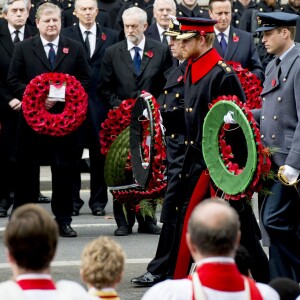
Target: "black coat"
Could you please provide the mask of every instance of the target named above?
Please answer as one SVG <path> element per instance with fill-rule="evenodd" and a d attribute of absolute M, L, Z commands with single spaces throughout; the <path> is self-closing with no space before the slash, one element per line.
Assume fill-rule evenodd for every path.
<path fill-rule="evenodd" d="M 179 175 L 181 171 L 181 167 L 183 162 L 185 148 L 184 139 L 185 134 L 184 103 L 184 75 L 187 64 L 187 60 L 180 65 L 167 71 L 165 75 L 167 79 L 167 82 L 162 93 L 158 99 L 160 106 L 161 115 L 163 120 L 163 124 L 166 129 L 165 136 L 167 149 L 167 180 L 168 184 L 164 199 L 161 215 L 161 222 L 175 222 L 177 218 L 179 204 L 183 199 L 181 192 L 182 188 L 180 184 L 180 180 Z"/>
<path fill-rule="evenodd" d="M 96 47 L 91 59 L 88 55 L 85 47 L 84 46 L 84 41 L 80 29 L 79 25 L 76 25 L 63 29 L 61 33 L 65 36 L 74 40 L 82 44 L 84 48 L 87 59 L 91 69 L 91 86 L 89 94 L 89 115 L 96 131 L 97 136 L 98 136 L 100 124 L 104 119 L 106 115 L 106 107 L 101 103 L 96 95 L 96 89 L 99 83 L 99 78 L 101 65 L 105 49 L 114 44 L 118 42 L 118 36 L 117 32 L 111 29 L 104 27 L 97 23 L 97 32 Z"/>
<path fill-rule="evenodd" d="M 148 27 L 145 32 L 146 33 L 144 33 L 146 37 L 153 39 L 157 41 L 161 42 L 161 38 L 159 33 L 158 28 L 156 23 L 153 24 L 149 26 Z"/>
<path fill-rule="evenodd" d="M 179 17 L 194 17 L 209 18 L 209 15 L 208 10 L 198 5 L 198 4 L 191 10 L 186 7 L 181 3 L 177 5 L 176 15 Z"/>
<path fill-rule="evenodd" d="M 131 55 L 127 48 L 127 40 L 122 41 L 106 49 L 102 62 L 101 73 L 101 81 L 98 90 L 100 101 L 104 101 L 112 107 L 118 106 L 122 100 L 130 98 L 136 98 L 141 91 L 145 90 L 157 98 L 161 93 L 166 81 L 164 77 L 164 72 L 172 66 L 172 58 L 168 46 L 162 43 L 146 38 L 144 53 L 141 63 L 141 70 L 140 75 L 137 75 L 135 71 Z M 154 56 L 150 57 L 145 54 L 149 52 Z"/>

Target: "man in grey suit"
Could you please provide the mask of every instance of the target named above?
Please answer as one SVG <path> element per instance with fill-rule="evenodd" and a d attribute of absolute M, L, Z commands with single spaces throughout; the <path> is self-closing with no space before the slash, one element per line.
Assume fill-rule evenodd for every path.
<path fill-rule="evenodd" d="M 300 45 L 294 43 L 296 22 L 299 16 L 281 12 L 274 12 L 270 13 L 257 13 L 260 18 L 258 31 L 263 31 L 262 41 L 267 51 L 276 57 L 268 65 L 266 69 L 266 77 L 261 95 L 263 100 L 262 109 L 254 111 L 256 118 L 260 123 L 261 137 L 264 146 L 276 150 L 272 157 L 272 167 L 275 172 L 279 171 L 278 176 L 282 181 L 270 181 L 266 184 L 270 193 L 264 200 L 261 213 L 262 222 L 270 238 L 269 258 L 271 279 L 277 277 L 288 277 L 299 283 L 300 277 L 300 239 L 298 233 L 300 222 L 300 204 L 299 189 L 297 180 L 300 172 L 300 70 Z"/>
<path fill-rule="evenodd" d="M 100 75 L 101 77 L 98 89 L 99 100 L 108 104 L 111 108 L 119 106 L 124 99 L 135 98 L 144 90 L 150 93 L 157 98 L 161 93 L 166 81 L 163 73 L 172 66 L 172 57 L 168 46 L 160 42 L 145 38 L 144 33 L 147 27 L 147 14 L 141 9 L 137 7 L 133 7 L 124 11 L 123 16 L 124 27 L 126 39 L 106 49 L 102 62 Z M 117 236 L 125 236 L 132 233 L 132 228 L 135 221 L 135 214 L 132 210 L 127 212 L 127 221 L 122 209 L 122 205 L 118 201 L 114 201 L 114 214 L 118 227 L 114 234 Z M 160 228 L 156 225 L 156 221 L 148 216 L 144 219 L 140 214 L 136 214 L 139 225 L 138 232 L 143 233 L 160 234 Z"/>

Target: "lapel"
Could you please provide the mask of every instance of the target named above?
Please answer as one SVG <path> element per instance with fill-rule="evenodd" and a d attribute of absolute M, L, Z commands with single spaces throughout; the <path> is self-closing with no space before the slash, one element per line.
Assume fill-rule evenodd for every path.
<path fill-rule="evenodd" d="M 240 38 L 236 30 L 231 26 L 230 25 L 230 30 L 228 39 L 228 43 L 227 48 L 225 54 L 225 58 L 224 56 L 225 61 L 229 61 L 233 59 L 232 58 L 235 52 L 236 51 L 239 44 L 239 42 L 238 41 L 234 42 L 233 39 L 233 35 L 234 35 Z"/>
<path fill-rule="evenodd" d="M 135 71 L 133 61 L 129 51 L 128 52 L 127 45 L 127 41 L 128 40 L 124 39 L 119 50 L 120 52 L 120 57 L 121 61 L 123 61 L 130 71 L 135 74 Z M 118 61 L 117 63 L 119 63 Z"/>
<path fill-rule="evenodd" d="M 58 47 L 57 51 L 56 58 L 53 71 L 57 68 L 65 57 L 66 55 L 70 55 L 69 54 L 64 52 L 64 49 L 67 49 L 68 51 L 65 52 L 69 52 L 69 51 L 68 42 L 66 38 L 61 35 L 60 34 Z"/>
<path fill-rule="evenodd" d="M 10 33 L 8 27 L 7 22 L 6 22 L 1 25 L 0 40 L 0 42 L 6 50 L 10 56 L 11 58 L 13 53 L 14 47 L 14 45 L 12 41 Z"/>
<path fill-rule="evenodd" d="M 216 34 L 215 33 L 215 38 L 213 46 L 214 46 L 214 47 L 220 55 L 220 57 L 221 55 L 223 59 L 224 58 L 222 53 L 222 49 L 218 40 L 218 38 Z"/>
<path fill-rule="evenodd" d="M 153 43 L 152 44 L 151 39 L 146 38 L 144 52 L 143 57 L 142 55 L 141 65 L 141 69 L 140 76 L 143 73 L 147 65 L 152 58 L 151 58 L 144 53 L 146 53 L 149 51 L 153 53 L 153 57 L 155 54 L 153 48 L 154 48 Z"/>
<path fill-rule="evenodd" d="M 93 54 L 92 58 L 97 54 L 105 43 L 105 39 L 102 38 L 105 38 L 101 35 L 103 34 L 107 39 L 106 34 L 104 30 L 101 25 L 97 23 L 96 42 L 95 50 Z"/>
<path fill-rule="evenodd" d="M 47 67 L 51 72 L 51 68 L 50 63 L 47 58 L 46 53 L 44 48 L 39 34 L 37 34 L 33 39 L 32 43 L 33 47 L 33 51 L 35 54 L 41 61 L 45 67 Z"/>

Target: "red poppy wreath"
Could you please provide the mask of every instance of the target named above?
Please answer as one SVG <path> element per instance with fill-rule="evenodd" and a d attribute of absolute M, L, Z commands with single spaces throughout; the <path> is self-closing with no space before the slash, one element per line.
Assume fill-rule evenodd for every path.
<path fill-rule="evenodd" d="M 75 77 L 67 74 L 59 73 L 45 73 L 34 77 L 27 86 L 23 96 L 22 107 L 25 119 L 32 129 L 40 134 L 55 136 L 63 136 L 69 134 L 77 129 L 85 119 L 88 105 L 88 96 L 81 84 Z M 45 101 L 48 97 L 51 84 L 58 88 L 66 84 L 65 95 L 65 105 L 63 111 L 58 114 L 53 114 L 46 109 L 45 105 Z"/>

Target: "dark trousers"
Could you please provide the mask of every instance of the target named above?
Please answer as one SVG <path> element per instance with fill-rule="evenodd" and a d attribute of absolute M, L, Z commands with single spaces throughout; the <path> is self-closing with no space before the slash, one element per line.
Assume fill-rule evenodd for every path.
<path fill-rule="evenodd" d="M 271 193 L 268 195 L 263 203 L 261 214 L 263 224 L 268 234 L 270 239 L 269 258 L 271 279 L 278 277 L 287 277 L 299 282 L 300 280 L 300 239 L 298 234 L 298 230 L 300 221 L 300 217 L 299 213 L 300 209 L 300 198 L 297 190 L 293 187 L 287 187 L 278 182 L 269 182 L 268 187 Z"/>
<path fill-rule="evenodd" d="M 147 266 L 147 271 L 155 275 L 166 274 L 168 275 L 171 271 L 169 271 L 174 269 L 176 262 L 176 256 L 171 255 L 172 246 L 174 239 L 176 224 L 167 222 L 163 224 L 158 244 L 155 256 Z"/>

